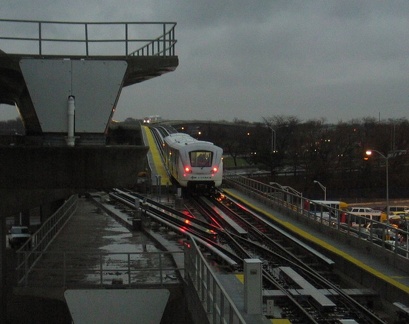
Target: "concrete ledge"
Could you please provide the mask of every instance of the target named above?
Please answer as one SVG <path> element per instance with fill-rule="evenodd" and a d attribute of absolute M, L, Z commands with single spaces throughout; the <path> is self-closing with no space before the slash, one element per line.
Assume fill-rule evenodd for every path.
<path fill-rule="evenodd" d="M 149 147 L 141 146 L 106 146 L 102 147 L 95 146 L 91 147 L 0 147 L 0 166 L 3 171 L 0 175 L 0 189 L 63 189 L 72 188 L 79 189 L 109 188 L 117 186 L 130 186 L 136 184 L 138 171 L 144 170 L 146 154 Z"/>
<path fill-rule="evenodd" d="M 73 194 L 94 189 L 102 189 L 116 187 L 123 187 L 130 188 L 136 185 L 138 172 L 145 169 L 148 147 L 142 146 L 118 146 L 66 147 L 33 147 L 1 146 L 0 151 L 0 167 L 2 171 L 0 175 L 0 192 L 2 197 L 0 205 L 4 213 L 16 212 L 69 196 Z"/>

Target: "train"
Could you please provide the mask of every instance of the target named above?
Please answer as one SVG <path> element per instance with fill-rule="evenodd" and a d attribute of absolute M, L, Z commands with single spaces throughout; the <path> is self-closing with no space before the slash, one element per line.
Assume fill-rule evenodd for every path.
<path fill-rule="evenodd" d="M 158 115 L 154 115 L 150 116 L 144 117 L 143 122 L 144 124 L 148 124 L 157 123 L 162 121 L 162 117 Z"/>
<path fill-rule="evenodd" d="M 163 143 L 163 154 L 166 168 L 172 178 L 181 188 L 191 192 L 213 193 L 214 189 L 221 186 L 223 175 L 223 150 L 211 142 L 198 140 L 185 133 L 174 133 L 165 137 Z"/>

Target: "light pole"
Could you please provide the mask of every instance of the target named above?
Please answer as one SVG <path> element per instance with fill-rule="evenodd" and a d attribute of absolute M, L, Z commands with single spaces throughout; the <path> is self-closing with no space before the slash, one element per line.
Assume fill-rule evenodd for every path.
<path fill-rule="evenodd" d="M 276 131 L 271 127 L 273 126 L 268 125 L 268 126 L 271 130 L 272 134 L 271 141 L 271 149 L 272 153 L 275 153 L 276 151 Z"/>
<path fill-rule="evenodd" d="M 315 180 L 314 179 L 314 183 L 318 184 L 324 192 L 324 199 L 326 202 L 326 187 L 322 185 L 319 181 Z"/>
<path fill-rule="evenodd" d="M 387 221 L 389 218 L 389 189 L 388 170 L 388 163 L 389 157 L 376 150 L 367 150 L 366 153 L 367 156 L 371 156 L 373 151 L 374 152 L 375 152 L 385 159 L 386 175 L 386 207 Z"/>

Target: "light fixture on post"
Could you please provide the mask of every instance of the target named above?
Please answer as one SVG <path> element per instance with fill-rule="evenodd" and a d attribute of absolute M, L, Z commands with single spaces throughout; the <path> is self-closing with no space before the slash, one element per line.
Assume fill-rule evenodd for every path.
<path fill-rule="evenodd" d="M 271 151 L 272 153 L 276 153 L 276 131 L 271 127 L 273 126 L 267 125 L 268 127 L 271 131 Z"/>
<path fill-rule="evenodd" d="M 376 150 L 367 150 L 366 153 L 367 156 L 371 156 L 373 152 L 377 153 L 378 154 L 384 159 L 385 159 L 386 175 L 386 210 L 387 218 L 389 218 L 389 188 L 388 169 L 388 164 L 389 156 L 386 156 L 380 152 Z"/>
<path fill-rule="evenodd" d="M 314 179 L 314 183 L 318 184 L 324 192 L 324 199 L 326 202 L 326 190 L 327 190 L 325 186 L 322 185 L 319 181 L 315 180 Z"/>

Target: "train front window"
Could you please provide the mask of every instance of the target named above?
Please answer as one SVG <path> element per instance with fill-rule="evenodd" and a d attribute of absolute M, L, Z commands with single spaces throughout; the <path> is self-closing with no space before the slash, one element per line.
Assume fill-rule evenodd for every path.
<path fill-rule="evenodd" d="M 190 162 L 192 167 L 211 167 L 212 163 L 212 155 L 213 153 L 209 151 L 192 151 L 194 152 L 190 152 Z"/>

